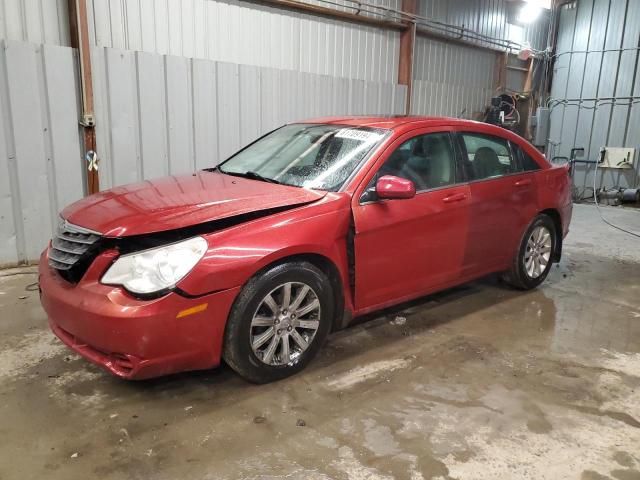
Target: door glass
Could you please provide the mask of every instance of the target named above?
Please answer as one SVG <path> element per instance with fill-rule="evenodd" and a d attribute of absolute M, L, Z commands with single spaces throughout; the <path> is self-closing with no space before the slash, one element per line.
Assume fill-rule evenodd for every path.
<path fill-rule="evenodd" d="M 520 158 L 520 162 L 523 170 L 526 171 L 533 171 L 541 169 L 537 162 L 518 145 L 512 144 L 515 148 Z"/>
<path fill-rule="evenodd" d="M 410 180 L 414 183 L 417 191 L 422 191 L 449 185 L 455 183 L 455 158 L 449 133 L 435 133 L 417 136 L 405 142 L 394 151 L 379 171 L 379 176 L 388 175 L 396 176 Z"/>
<path fill-rule="evenodd" d="M 509 148 L 508 140 L 498 137 L 480 134 L 466 133 L 461 134 L 466 150 L 466 158 L 464 158 L 465 167 L 469 180 L 477 180 L 503 176 L 517 171 L 516 165 Z"/>

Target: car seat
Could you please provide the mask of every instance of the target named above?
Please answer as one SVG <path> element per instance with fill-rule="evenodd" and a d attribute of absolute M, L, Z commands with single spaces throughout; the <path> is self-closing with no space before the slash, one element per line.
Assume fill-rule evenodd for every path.
<path fill-rule="evenodd" d="M 481 147 L 475 152 L 473 163 L 473 168 L 476 179 L 488 178 L 505 174 L 505 167 L 499 160 L 497 153 L 492 148 L 486 147 Z"/>

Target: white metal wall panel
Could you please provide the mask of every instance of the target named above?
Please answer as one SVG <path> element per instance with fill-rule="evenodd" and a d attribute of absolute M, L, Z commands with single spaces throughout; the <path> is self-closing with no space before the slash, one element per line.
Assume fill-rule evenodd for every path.
<path fill-rule="evenodd" d="M 141 169 L 137 170 L 143 178 L 156 177 L 167 175 L 169 170 L 167 143 L 167 114 L 165 106 L 164 58 L 160 56 L 141 52 L 137 52 L 136 57 L 136 67 L 137 75 L 136 79 L 138 99 L 138 119 L 144 119 L 144 122 L 139 122 L 139 149 Z M 197 136 L 199 143 L 206 145 L 203 138 Z M 206 105 L 206 99 L 199 97 L 195 97 Z M 202 124 L 206 126 L 206 120 L 202 119 Z"/>
<path fill-rule="evenodd" d="M 392 83 L 396 81 L 399 46 L 399 32 L 330 19 L 237 0 L 90 0 L 90 34 L 94 45 L 125 50 L 133 50 L 273 68 L 306 72 L 337 77 L 359 78 L 369 81 Z M 383 4 L 397 7 L 398 0 L 386 0 Z"/>
<path fill-rule="evenodd" d="M 193 81 L 193 117 L 195 160 L 196 168 L 200 169 L 210 166 L 218 151 L 218 137 L 216 133 L 218 121 L 217 113 L 218 109 L 216 63 L 205 60 L 196 59 L 192 61 Z M 146 54 L 151 57 L 160 58 L 160 56 Z M 143 178 L 150 178 L 149 174 Z"/>
<path fill-rule="evenodd" d="M 414 79 L 412 101 L 412 114 L 459 116 L 466 118 L 475 118 L 483 110 L 493 93 L 494 85 L 495 53 L 477 48 L 462 46 L 427 38 L 419 37 L 416 41 L 414 64 Z"/>
<path fill-rule="evenodd" d="M 278 69 L 105 48 L 95 48 L 92 52 L 99 156 L 101 160 L 101 187 L 105 188 L 171 173 L 182 173 L 214 165 L 261 135 L 286 123 L 311 117 L 341 114 L 393 114 L 404 112 L 406 87 L 394 84 L 336 77 Z"/>
<path fill-rule="evenodd" d="M 43 46 L 11 41 L 0 41 L 0 265 L 35 260 L 44 248 L 53 230 L 58 210 L 83 196 L 82 164 L 79 144 L 77 84 L 73 51 L 69 47 Z"/>
<path fill-rule="evenodd" d="M 70 42 L 68 20 L 67 0 L 0 0 L 0 39 L 68 46 Z"/>

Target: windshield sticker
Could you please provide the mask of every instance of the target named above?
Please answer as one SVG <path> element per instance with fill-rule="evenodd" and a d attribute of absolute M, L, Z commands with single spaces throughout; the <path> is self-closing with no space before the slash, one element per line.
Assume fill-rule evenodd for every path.
<path fill-rule="evenodd" d="M 335 138 L 341 138 L 355 140 L 363 142 L 375 142 L 382 138 L 381 134 L 364 130 L 352 129 L 343 129 L 336 132 Z"/>

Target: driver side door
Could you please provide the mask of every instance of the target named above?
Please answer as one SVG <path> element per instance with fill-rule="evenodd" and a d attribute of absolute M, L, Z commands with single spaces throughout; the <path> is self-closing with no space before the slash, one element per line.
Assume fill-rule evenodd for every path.
<path fill-rule="evenodd" d="M 423 295 L 447 285 L 461 276 L 469 221 L 470 191 L 468 185 L 461 182 L 458 151 L 450 130 L 441 129 L 424 129 L 408 133 L 396 140 L 384 153 L 375 166 L 372 173 L 364 182 L 365 188 L 354 196 L 353 212 L 355 225 L 355 307 L 359 314 Z M 392 175 L 411 180 L 416 186 L 416 197 L 400 200 L 378 200 L 370 192 L 381 175 Z"/>

